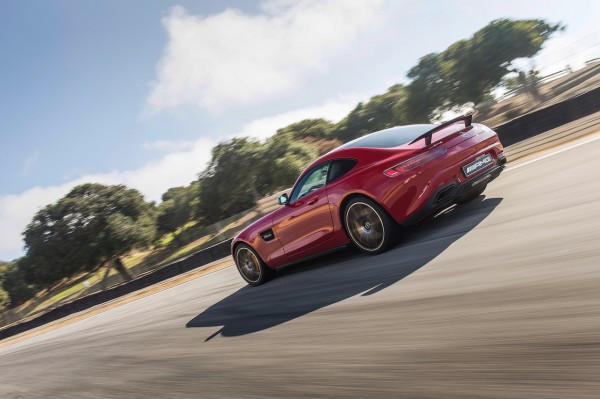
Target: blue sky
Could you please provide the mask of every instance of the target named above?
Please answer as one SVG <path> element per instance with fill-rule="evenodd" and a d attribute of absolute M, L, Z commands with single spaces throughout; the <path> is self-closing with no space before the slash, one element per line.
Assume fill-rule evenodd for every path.
<path fill-rule="evenodd" d="M 189 183 L 202 170 L 213 144 L 241 133 L 265 138 L 277 128 L 306 117 L 341 118 L 358 102 L 383 91 L 394 83 L 406 81 L 406 71 L 428 52 L 440 51 L 455 41 L 467 37 L 493 19 L 503 17 L 544 19 L 567 24 L 567 30 L 553 38 L 535 62 L 545 73 L 598 56 L 600 2 L 591 1 L 424 1 L 297 1 L 280 0 L 256 2 L 188 1 L 30 1 L 6 0 L 0 3 L 0 133 L 2 153 L 0 160 L 0 259 L 11 259 L 22 254 L 21 233 L 37 209 L 58 199 L 76 184 L 88 181 L 126 184 L 140 190 L 149 200 L 157 200 L 168 187 Z"/>

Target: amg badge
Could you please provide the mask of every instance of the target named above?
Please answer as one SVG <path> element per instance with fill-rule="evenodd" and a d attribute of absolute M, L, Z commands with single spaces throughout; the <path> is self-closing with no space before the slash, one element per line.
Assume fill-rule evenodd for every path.
<path fill-rule="evenodd" d="M 468 164 L 463 166 L 462 169 L 465 176 L 468 177 L 484 169 L 493 164 L 493 158 L 488 154 L 483 156 Z"/>

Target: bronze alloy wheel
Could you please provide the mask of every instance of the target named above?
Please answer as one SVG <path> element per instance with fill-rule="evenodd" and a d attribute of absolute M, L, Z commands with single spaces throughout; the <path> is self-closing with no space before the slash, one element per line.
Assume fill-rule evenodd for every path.
<path fill-rule="evenodd" d="M 349 205 L 346 211 L 346 215 L 345 219 L 347 231 L 354 243 L 362 249 L 368 252 L 374 252 L 379 250 L 384 243 L 386 231 L 382 218 L 373 206 L 361 201 L 356 201 Z"/>
<path fill-rule="evenodd" d="M 261 273 L 261 263 L 256 256 L 253 251 L 246 247 L 242 247 L 238 249 L 236 263 L 239 271 L 246 280 L 250 283 L 256 283 L 260 279 Z"/>

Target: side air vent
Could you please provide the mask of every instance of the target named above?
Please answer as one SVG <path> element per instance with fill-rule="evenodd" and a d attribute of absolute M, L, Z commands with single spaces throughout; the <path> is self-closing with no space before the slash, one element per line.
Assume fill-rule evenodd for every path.
<path fill-rule="evenodd" d="M 260 232 L 260 236 L 267 242 L 273 240 L 275 237 L 274 233 L 272 229 L 269 229 L 262 232 Z"/>

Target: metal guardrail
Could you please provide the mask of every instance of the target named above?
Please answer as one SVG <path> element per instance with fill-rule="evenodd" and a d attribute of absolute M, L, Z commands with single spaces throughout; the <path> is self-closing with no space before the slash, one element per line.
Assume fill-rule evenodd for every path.
<path fill-rule="evenodd" d="M 600 87 L 598 87 L 568 99 L 531 112 L 523 115 L 494 128 L 500 137 L 503 145 L 508 146 L 541 133 L 600 111 Z"/>
<path fill-rule="evenodd" d="M 589 66 L 590 65 L 595 64 L 600 62 L 600 58 L 595 58 L 585 61 L 585 64 Z"/>
<path fill-rule="evenodd" d="M 10 326 L 0 330 L 0 340 L 46 324 L 67 316 L 115 299 L 138 290 L 145 288 L 223 258 L 230 254 L 231 238 L 213 246 L 199 251 L 187 257 L 169 264 L 159 269 L 141 276 L 133 280 L 97 293 L 82 297 L 57 307 L 43 314 Z"/>

